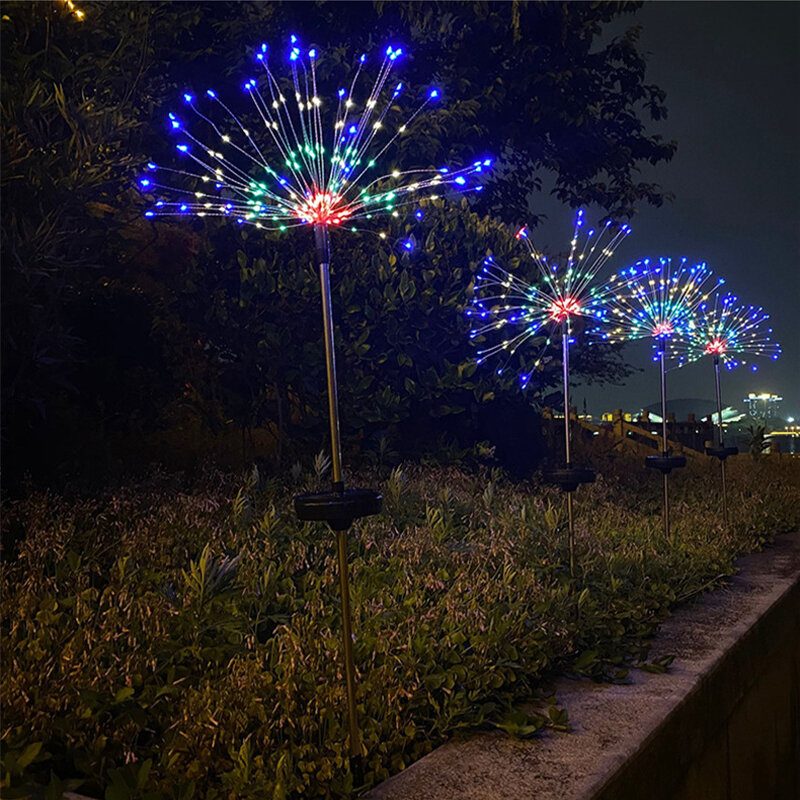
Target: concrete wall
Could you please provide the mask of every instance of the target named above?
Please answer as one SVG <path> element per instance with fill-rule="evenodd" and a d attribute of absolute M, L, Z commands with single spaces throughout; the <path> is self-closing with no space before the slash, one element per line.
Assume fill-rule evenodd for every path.
<path fill-rule="evenodd" d="M 592 796 L 598 800 L 778 800 L 800 799 L 800 583 L 796 585 L 765 613 L 705 676 L 685 699 L 644 742 L 641 748 Z"/>

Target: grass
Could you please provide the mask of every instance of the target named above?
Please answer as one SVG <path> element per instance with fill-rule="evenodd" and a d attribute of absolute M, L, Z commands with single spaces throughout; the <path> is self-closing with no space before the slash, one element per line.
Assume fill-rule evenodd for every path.
<path fill-rule="evenodd" d="M 318 473 L 297 468 L 284 481 L 210 473 L 189 488 L 165 473 L 91 497 L 35 493 L 5 506 L 2 626 L 5 661 L 2 688 L 2 796 L 57 795 L 66 788 L 105 798 L 255 798 L 344 797 L 354 789 L 346 757 L 335 539 L 323 525 L 300 525 L 291 514 L 291 494 L 320 484 Z M 383 489 L 386 512 L 353 528 L 350 544 L 355 643 L 367 786 L 399 770 L 460 730 L 492 726 L 526 737 L 548 726 L 565 728 L 568 710 L 552 705 L 543 688 L 555 674 L 572 673 L 622 681 L 631 666 L 665 667 L 647 662 L 648 641 L 671 607 L 732 573 L 736 556 L 761 546 L 776 534 L 800 527 L 800 459 L 739 457 L 729 462 L 732 525 L 720 525 L 715 464 L 700 460 L 674 476 L 674 538 L 665 542 L 660 527 L 660 480 L 635 461 L 607 456 L 598 481 L 577 492 L 577 576 L 570 579 L 562 497 L 535 482 L 513 483 L 496 470 L 410 465 L 358 475 L 359 483 Z M 521 714 L 517 704 L 539 695 L 542 713 Z"/>

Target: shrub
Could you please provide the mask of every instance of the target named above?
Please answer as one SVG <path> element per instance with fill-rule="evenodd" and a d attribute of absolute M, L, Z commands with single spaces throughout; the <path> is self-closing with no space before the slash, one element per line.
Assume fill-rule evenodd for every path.
<path fill-rule="evenodd" d="M 230 476 L 210 474 L 190 491 L 162 475 L 92 498 L 35 493 L 5 507 L 5 538 L 17 537 L 2 572 L 2 626 L 6 662 L 2 687 L 3 797 L 75 787 L 90 795 L 110 798 L 343 797 L 353 789 L 347 764 L 334 539 L 323 525 L 300 525 L 289 510 L 291 494 L 319 479 L 297 468 L 283 485 L 251 474 L 242 485 Z M 473 472 L 446 466 L 411 466 L 361 475 L 361 482 L 383 487 L 387 512 L 354 528 L 350 544 L 359 705 L 366 752 L 366 784 L 373 784 L 410 763 L 459 730 L 491 725 L 526 736 L 547 724 L 565 727 L 565 711 L 552 707 L 539 714 L 522 714 L 514 706 L 537 695 L 554 674 L 567 672 L 614 680 L 647 658 L 647 641 L 672 606 L 732 572 L 734 556 L 800 524 L 800 461 L 768 457 L 729 461 L 733 525 L 722 529 L 714 495 L 697 489 L 699 480 L 716 481 L 715 463 L 695 462 L 674 479 L 675 541 L 665 542 L 659 528 L 659 482 L 625 460 L 607 464 L 602 478 L 577 494 L 579 574 L 569 579 L 561 497 L 532 483 L 513 483 L 496 470 Z"/>

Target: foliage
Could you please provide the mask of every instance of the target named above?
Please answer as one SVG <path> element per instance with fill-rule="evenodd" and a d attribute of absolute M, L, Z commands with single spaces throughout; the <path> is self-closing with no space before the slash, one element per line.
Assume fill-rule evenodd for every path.
<path fill-rule="evenodd" d="M 82 24 L 60 3 L 7 3 L 3 9 L 2 130 L 3 372 L 4 446 L 25 442 L 13 454 L 24 464 L 50 435 L 48 454 L 53 459 L 53 440 L 66 439 L 64 451 L 76 448 L 65 431 L 79 425 L 85 430 L 89 416 L 101 427 L 111 415 L 125 415 L 135 427 L 137 416 L 153 415 L 164 389 L 158 356 L 148 344 L 141 288 L 130 284 L 121 293 L 117 282 L 144 246 L 126 230 L 138 214 L 129 176 L 148 131 L 156 94 L 162 96 L 165 90 L 163 75 L 149 73 L 153 66 L 152 14 L 140 5 L 92 8 L 92 24 Z M 72 416 L 64 418 L 64 407 L 69 405 Z"/>
<path fill-rule="evenodd" d="M 756 425 L 754 424 L 747 427 L 745 430 L 748 440 L 748 449 L 753 458 L 759 458 L 770 447 L 770 443 L 767 437 L 767 429 L 765 425 Z"/>
<path fill-rule="evenodd" d="M 460 247 L 458 262 L 431 259 L 423 271 L 412 263 L 398 265 L 370 242 L 348 240 L 348 264 L 341 271 L 340 298 L 355 309 L 365 302 L 374 315 L 392 311 L 397 323 L 374 317 L 359 334 L 354 310 L 342 323 L 344 359 L 360 365 L 350 424 L 368 434 L 384 412 L 386 424 L 414 418 L 427 396 L 441 414 L 465 407 L 465 390 L 486 396 L 485 385 L 463 389 L 455 377 L 466 361 L 451 342 L 460 330 L 454 299 L 457 281 L 478 249 L 484 213 L 501 209 L 507 221 L 526 215 L 529 196 L 549 180 L 568 204 L 591 203 L 624 216 L 641 202 L 661 203 L 661 189 L 634 180 L 639 164 L 667 160 L 675 147 L 646 132 L 646 121 L 664 117 L 663 93 L 644 81 L 644 62 L 633 31 L 609 43 L 601 38 L 607 25 L 636 4 L 564 4 L 268 3 L 199 3 L 86 3 L 82 23 L 60 3 L 5 3 L 2 25 L 3 359 L 4 447 L 16 471 L 45 468 L 51 481 L 83 459 L 109 469 L 109 437 L 116 431 L 139 434 L 170 423 L 176 407 L 192 409 L 213 431 L 234 424 L 245 429 L 267 419 L 280 432 L 292 424 L 292 412 L 302 411 L 296 425 L 315 427 L 319 412 L 305 401 L 323 383 L 315 329 L 310 242 L 244 241 L 211 225 L 191 231 L 166 224 L 146 225 L 132 183 L 135 169 L 149 158 L 171 159 L 170 143 L 159 123 L 180 88 L 234 79 L 244 66 L 255 30 L 278 40 L 294 28 L 324 39 L 332 71 L 361 47 L 372 49 L 394 36 L 412 45 L 405 78 L 416 88 L 438 79 L 448 99 L 400 155 L 409 163 L 436 164 L 490 150 L 504 158 L 494 189 L 451 247 Z M 399 327 L 418 318 L 431 335 L 442 338 L 448 362 L 435 365 L 436 375 L 420 367 L 431 360 L 382 349 L 415 334 Z M 418 294 L 407 316 L 401 308 L 414 290 Z M 430 341 L 421 334 L 417 350 Z"/>
<path fill-rule="evenodd" d="M 106 798 L 344 797 L 353 789 L 346 757 L 334 539 L 322 525 L 300 525 L 289 512 L 291 493 L 317 484 L 326 467 L 320 460 L 314 474 L 297 467 L 283 485 L 251 472 L 243 483 L 215 473 L 191 488 L 163 475 L 91 498 L 35 493 L 4 508 L 6 555 L 2 570 L 2 629 L 4 644 L 2 792 L 8 798 L 50 783 L 50 797 L 68 787 Z M 675 537 L 665 542 L 660 530 L 658 481 L 643 481 L 628 459 L 607 454 L 600 480 L 577 495 L 579 572 L 575 584 L 569 579 L 562 499 L 550 489 L 511 482 L 498 471 L 471 473 L 448 467 L 406 467 L 359 476 L 384 490 L 387 514 L 365 521 L 350 536 L 358 699 L 367 755 L 366 782 L 374 785 L 458 731 L 487 725 L 527 737 L 547 725 L 566 728 L 568 709 L 549 708 L 546 695 L 526 714 L 514 709 L 540 692 L 544 680 L 563 672 L 619 681 L 631 665 L 646 664 L 648 639 L 671 606 L 734 570 L 733 557 L 800 523 L 800 461 L 767 456 L 755 463 L 734 458 L 728 461 L 733 525 L 723 530 L 714 498 L 695 489 L 716 464 L 695 462 L 673 480 Z"/>
<path fill-rule="evenodd" d="M 295 3 L 275 4 L 266 12 L 260 3 L 243 3 L 219 25 L 231 41 L 243 41 L 264 28 L 264 13 L 269 13 L 272 28 L 300 34 L 301 39 L 351 60 L 352 53 L 382 48 L 389 41 L 400 41 L 410 52 L 403 79 L 411 86 L 441 85 L 446 102 L 419 134 L 405 140 L 403 154 L 409 162 L 435 161 L 456 156 L 468 159 L 485 150 L 503 156 L 503 170 L 484 207 L 499 212 L 505 220 L 535 222 L 529 200 L 552 182 L 554 195 L 570 206 L 592 203 L 619 217 L 630 216 L 641 202 L 660 205 L 666 196 L 662 187 L 635 179 L 641 164 L 667 162 L 675 152 L 675 144 L 647 131 L 647 122 L 665 119 L 664 91 L 646 81 L 646 60 L 638 48 L 639 29 L 633 26 L 617 38 L 607 34 L 609 24 L 637 10 L 638 3 L 536 3 L 515 1 L 507 4 L 434 2 L 374 2 L 370 10 L 364 3 L 320 3 L 308 7 L 299 19 Z"/>
<path fill-rule="evenodd" d="M 345 233 L 334 241 L 333 293 L 345 439 L 373 447 L 382 436 L 408 450 L 445 433 L 460 435 L 466 447 L 485 436 L 485 407 L 496 398 L 509 398 L 524 410 L 525 403 L 512 370 L 500 376 L 490 368 L 477 369 L 464 315 L 476 274 L 489 252 L 511 268 L 528 269 L 523 252 L 506 227 L 490 217 L 479 217 L 463 200 L 458 210 L 438 199 L 422 205 L 423 219 L 392 226 L 396 246 L 389 248 L 378 237 L 350 238 Z M 307 238 L 301 235 L 271 240 L 236 230 L 241 243 L 237 252 L 238 274 L 220 259 L 189 259 L 186 271 L 164 288 L 157 326 L 175 356 L 172 369 L 185 385 L 192 401 L 211 426 L 221 427 L 227 418 L 246 428 L 275 425 L 278 442 L 302 443 L 305 435 L 315 449 L 320 447 L 325 408 L 319 401 L 325 390 L 318 280 L 310 261 Z M 586 378 L 618 379 L 628 373 L 616 349 L 601 345 L 592 347 L 591 359 L 576 347 L 575 370 Z M 561 378 L 558 362 L 547 356 L 531 382 L 529 394 L 540 398 Z M 535 347 L 519 352 L 519 370 L 531 371 Z M 400 239 L 415 243 L 411 254 L 398 244 Z"/>

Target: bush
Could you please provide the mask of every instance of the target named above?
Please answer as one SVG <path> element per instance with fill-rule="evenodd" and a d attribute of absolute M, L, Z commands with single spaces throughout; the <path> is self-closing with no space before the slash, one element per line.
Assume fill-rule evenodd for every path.
<path fill-rule="evenodd" d="M 291 514 L 290 496 L 316 480 L 297 467 L 285 484 L 211 474 L 190 490 L 163 475 L 91 498 L 36 493 L 5 508 L 2 626 L 5 647 L 2 796 L 19 796 L 50 783 L 50 797 L 69 786 L 106 798 L 343 797 L 353 789 L 347 765 L 334 538 L 322 525 L 300 525 Z M 767 457 L 729 461 L 733 525 L 722 530 L 715 498 L 697 489 L 698 480 L 717 481 L 715 463 L 694 463 L 674 479 L 675 540 L 664 542 L 659 525 L 660 482 L 623 459 L 607 465 L 603 477 L 577 494 L 579 572 L 574 582 L 569 578 L 561 497 L 546 488 L 511 482 L 497 471 L 411 466 L 359 476 L 361 482 L 384 489 L 386 513 L 355 528 L 350 543 L 360 714 L 366 750 L 366 784 L 374 784 L 412 762 L 458 730 L 490 725 L 528 736 L 547 724 L 564 728 L 567 715 L 542 696 L 542 713 L 521 714 L 513 705 L 542 691 L 545 680 L 563 671 L 616 681 L 647 658 L 647 640 L 672 606 L 732 572 L 734 556 L 800 524 L 800 462 Z"/>
<path fill-rule="evenodd" d="M 479 438 L 497 438 L 487 423 L 491 402 L 505 403 L 516 423 L 530 415 L 530 398 L 542 399 L 561 378 L 560 362 L 546 354 L 536 369 L 544 335 L 515 356 L 513 367 L 499 376 L 494 368 L 476 366 L 476 342 L 471 341 L 464 311 L 471 300 L 475 276 L 489 253 L 508 268 L 535 281 L 535 269 L 508 227 L 491 217 L 479 216 L 463 200 L 422 202 L 419 219 L 387 225 L 391 246 L 377 237 L 357 237 L 343 230 L 333 238 L 332 287 L 344 441 L 371 448 L 384 436 L 407 457 L 416 457 L 444 434 L 469 447 Z M 188 390 L 186 398 L 214 431 L 232 422 L 244 430 L 265 427 L 275 431 L 278 448 L 293 449 L 292 456 L 317 450 L 327 433 L 327 418 L 318 399 L 326 393 L 319 290 L 310 232 L 272 240 L 245 230 L 219 232 L 213 252 L 226 252 L 236 245 L 239 270 L 233 271 L 225 258 L 190 258 L 191 266 L 167 279 L 158 324 L 172 372 Z M 584 343 L 578 343 L 573 357 L 576 377 L 614 382 L 630 373 L 617 346 L 593 344 L 589 360 Z M 516 371 L 534 373 L 527 398 L 521 394 Z M 415 243 L 410 255 L 400 244 L 403 240 Z"/>

